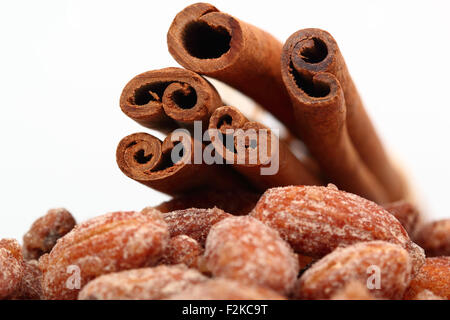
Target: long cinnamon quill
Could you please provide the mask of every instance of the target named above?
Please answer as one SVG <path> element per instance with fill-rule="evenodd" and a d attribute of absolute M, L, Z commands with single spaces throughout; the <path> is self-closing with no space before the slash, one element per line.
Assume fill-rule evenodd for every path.
<path fill-rule="evenodd" d="M 344 95 L 340 84 L 334 75 L 324 72 L 318 73 L 311 77 L 300 74 L 294 67 L 290 59 L 289 51 L 287 49 L 283 54 L 283 77 L 291 97 L 302 139 L 319 164 L 321 168 L 330 180 L 342 189 L 362 196 L 379 203 L 384 203 L 389 199 L 385 190 L 361 159 L 354 147 L 348 133 L 346 122 L 346 109 Z"/>
<path fill-rule="evenodd" d="M 197 3 L 187 7 L 176 15 L 167 34 L 168 49 L 176 61 L 186 68 L 222 81 L 232 86 L 253 99 L 276 117 L 295 133 L 296 127 L 289 98 L 282 82 L 280 70 L 280 57 L 282 49 L 282 43 L 266 32 L 220 11 L 212 5 L 205 3 Z"/>
<path fill-rule="evenodd" d="M 240 189 L 235 189 L 231 190 L 223 190 L 219 191 L 215 190 L 207 190 L 187 193 L 164 202 L 153 208 L 165 213 L 178 210 L 183 210 L 191 208 L 197 208 L 208 209 L 216 207 L 228 213 L 235 215 L 247 215 L 255 206 L 260 197 L 260 194 Z"/>
<path fill-rule="evenodd" d="M 353 82 L 341 53 L 336 42 L 328 32 L 318 29 L 304 29 L 293 34 L 285 43 L 282 56 L 282 68 L 283 78 L 292 100 L 297 106 L 296 114 L 299 114 L 298 106 L 299 100 L 303 100 L 303 108 L 311 102 L 305 102 L 304 99 L 298 98 L 299 90 L 316 98 L 325 98 L 328 80 L 320 81 L 317 76 L 326 73 L 334 75 L 342 91 L 345 102 L 346 112 L 345 121 L 348 134 L 354 148 L 363 162 L 384 188 L 390 201 L 398 200 L 405 196 L 405 189 L 401 178 L 390 162 L 375 129 L 366 112 L 360 97 Z M 293 71 L 297 74 L 297 80 L 294 82 Z"/>
<path fill-rule="evenodd" d="M 142 125 L 146 127 L 167 133 L 178 127 L 182 127 L 191 128 L 194 121 L 202 121 L 204 126 L 207 126 L 209 118 L 213 111 L 222 105 L 221 99 L 215 88 L 205 79 L 194 72 L 184 69 L 171 67 L 158 70 L 154 70 L 143 73 L 130 80 L 123 90 L 120 100 L 120 107 L 125 114 Z"/>
<path fill-rule="evenodd" d="M 116 159 L 119 167 L 123 173 L 132 179 L 161 192 L 171 195 L 180 195 L 187 192 L 208 188 L 216 190 L 227 190 L 237 188 L 245 188 L 245 183 L 227 167 L 215 165 L 208 165 L 204 163 L 194 164 L 194 139 L 188 134 L 177 134 L 177 136 L 169 135 L 162 141 L 152 135 L 145 133 L 134 133 L 122 139 L 119 144 L 116 151 Z M 177 150 L 179 156 L 173 158 L 172 151 L 176 146 Z M 182 143 L 181 149 L 177 147 L 179 143 Z"/>
<path fill-rule="evenodd" d="M 314 176 L 293 154 L 287 145 L 281 141 L 273 134 L 271 130 L 259 123 L 247 120 L 243 114 L 236 108 L 228 106 L 224 106 L 216 110 L 211 116 L 209 126 L 210 137 L 215 150 L 226 162 L 231 164 L 237 171 L 247 178 L 252 185 L 258 190 L 262 191 L 272 187 L 292 185 L 315 185 L 320 184 L 319 179 Z M 276 165 L 276 170 L 266 175 L 262 173 L 261 169 Z M 232 139 L 232 143 L 227 143 L 225 139 Z M 213 132 L 221 133 L 222 140 L 219 135 Z"/>

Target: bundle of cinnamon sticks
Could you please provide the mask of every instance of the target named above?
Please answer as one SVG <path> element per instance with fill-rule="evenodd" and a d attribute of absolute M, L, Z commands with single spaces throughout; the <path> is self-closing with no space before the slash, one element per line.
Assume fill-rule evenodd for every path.
<path fill-rule="evenodd" d="M 220 11 L 211 4 L 199 3 L 188 6 L 176 15 L 167 34 L 168 51 L 183 68 L 168 68 L 144 72 L 130 80 L 123 90 L 120 100 L 120 107 L 125 114 L 143 126 L 167 134 L 163 142 L 148 133 L 136 133 L 123 138 L 117 149 L 117 162 L 121 170 L 129 177 L 147 186 L 175 197 L 189 197 L 207 192 L 233 191 L 239 193 L 260 194 L 271 187 L 297 185 L 326 185 L 331 182 L 340 189 L 354 193 L 381 204 L 403 199 L 408 196 L 406 183 L 389 158 L 366 111 L 337 44 L 328 32 L 318 29 L 303 29 L 292 34 L 284 45 L 265 31 Z M 308 154 L 300 159 L 287 143 L 276 134 L 280 128 L 269 128 L 256 119 L 248 119 L 238 105 L 226 107 L 218 91 L 204 76 L 220 80 L 251 98 L 280 121 L 292 137 L 305 145 Z"/>
<path fill-rule="evenodd" d="M 121 140 L 116 150 L 117 163 L 124 174 L 144 185 L 172 196 L 172 200 L 138 211 L 116 211 L 77 224 L 71 213 L 62 208 L 52 210 L 34 222 L 20 244 L 15 239 L 0 239 L 0 299 L 87 299 L 180 300 L 357 299 L 450 299 L 450 218 L 425 224 L 419 210 L 405 199 L 408 195 L 407 184 L 391 162 L 367 114 L 335 40 L 324 30 L 306 29 L 295 32 L 284 45 L 264 31 L 220 11 L 210 4 L 198 3 L 185 8 L 175 17 L 167 36 L 169 51 L 182 66 L 144 72 L 130 80 L 121 93 L 120 106 L 125 114 L 143 126 L 166 135 L 163 141 L 146 132 L 134 133 Z M 225 105 L 218 91 L 204 76 L 218 79 L 247 95 L 278 119 L 288 135 L 280 137 L 278 127 L 265 125 L 256 117 L 252 118 L 238 105 Z M 300 155 L 292 140 L 304 145 L 307 153 Z"/>

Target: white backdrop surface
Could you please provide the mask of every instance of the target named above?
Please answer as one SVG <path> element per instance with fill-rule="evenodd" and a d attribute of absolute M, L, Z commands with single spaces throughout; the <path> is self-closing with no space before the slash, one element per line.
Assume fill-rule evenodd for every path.
<path fill-rule="evenodd" d="M 114 210 L 133 210 L 156 204 L 169 198 L 125 177 L 115 164 L 115 151 L 118 141 L 128 133 L 147 131 L 121 113 L 118 102 L 122 87 L 136 74 L 153 69 L 177 65 L 167 51 L 166 32 L 175 14 L 193 1 L 59 1 L 2 1 L 0 5 L 0 142 L 0 237 L 21 237 L 35 219 L 52 207 L 65 206 L 79 221 Z M 450 136 L 450 101 L 449 97 L 450 51 L 450 1 L 379 1 L 370 3 L 363 1 L 215 1 L 211 2 L 221 10 L 269 31 L 282 41 L 299 28 L 316 27 L 329 31 L 337 40 L 369 112 L 386 145 L 400 162 L 404 164 L 426 211 L 432 219 L 450 216 L 447 186 L 450 176 L 450 154 L 448 140 Z"/>

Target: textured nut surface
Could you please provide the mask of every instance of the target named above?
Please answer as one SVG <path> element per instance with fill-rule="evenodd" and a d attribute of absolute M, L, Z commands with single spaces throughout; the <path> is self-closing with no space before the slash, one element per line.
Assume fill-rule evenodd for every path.
<path fill-rule="evenodd" d="M 167 222 L 171 238 L 172 237 L 183 234 L 195 239 L 201 246 L 205 245 L 206 238 L 212 226 L 216 223 L 228 217 L 233 217 L 219 208 L 207 209 L 190 208 L 190 209 L 173 211 L 169 213 L 164 213 L 164 220 Z"/>
<path fill-rule="evenodd" d="M 367 286 L 358 281 L 352 281 L 345 285 L 343 289 L 339 290 L 336 294 L 332 295 L 331 299 L 334 300 L 375 300 L 375 297 L 371 294 L 367 288 Z"/>
<path fill-rule="evenodd" d="M 417 237 L 416 241 L 421 247 L 425 249 L 427 256 L 450 256 L 450 219 L 444 219 L 429 223 L 424 225 L 419 229 L 417 233 Z"/>
<path fill-rule="evenodd" d="M 208 279 L 197 271 L 193 269 L 188 269 L 185 265 L 165 266 L 161 265 L 156 267 L 131 270 L 114 273 L 101 276 L 88 283 L 79 294 L 79 299 L 84 300 L 151 300 L 164 299 L 172 295 L 180 292 L 192 285 L 206 281 Z"/>
<path fill-rule="evenodd" d="M 424 260 L 423 250 L 412 242 L 405 230 L 394 216 L 376 204 L 353 194 L 337 190 L 335 187 L 292 186 L 286 187 L 269 189 L 263 195 L 250 215 L 279 231 L 282 238 L 289 242 L 296 252 L 313 257 L 319 257 L 323 256 L 339 246 L 346 246 L 363 241 L 383 240 L 399 245 L 408 250 L 413 259 L 414 273 L 418 271 Z"/>
<path fill-rule="evenodd" d="M 203 253 L 203 248 L 199 245 L 197 241 L 190 237 L 185 235 L 179 235 L 170 239 L 169 243 L 166 249 L 163 257 L 160 263 L 163 264 L 169 265 L 184 264 L 189 267 L 193 268 L 197 268 L 198 266 L 199 259 Z"/>
<path fill-rule="evenodd" d="M 408 202 L 403 200 L 401 200 L 396 202 L 390 203 L 383 206 L 386 210 L 397 218 L 397 219 L 402 225 L 411 237 L 413 235 L 418 224 L 420 216 L 419 212 L 415 206 Z"/>
<path fill-rule="evenodd" d="M 429 290 L 428 290 L 424 289 L 426 290 L 421 291 L 414 296 L 416 297 L 413 297 L 413 300 L 448 300 L 448 299 L 435 295 L 434 293 Z"/>
<path fill-rule="evenodd" d="M 39 259 L 40 256 L 51 251 L 57 240 L 69 232 L 75 226 L 76 222 L 70 212 L 63 208 L 50 209 L 45 216 L 41 217 L 34 222 L 28 232 L 23 236 L 23 251 L 25 259 Z"/>
<path fill-rule="evenodd" d="M 297 288 L 296 297 L 303 299 L 328 299 L 352 281 L 357 281 L 364 285 L 372 284 L 376 287 L 369 288 L 372 295 L 379 298 L 398 299 L 402 298 L 405 291 L 411 280 L 411 260 L 407 251 L 399 246 L 387 242 L 379 241 L 363 242 L 343 248 L 338 248 L 317 262 L 300 277 Z M 375 278 L 370 278 L 372 274 L 379 277 L 379 288 L 376 288 L 377 283 Z"/>
<path fill-rule="evenodd" d="M 20 287 L 24 271 L 22 254 L 21 253 L 21 248 L 19 244 L 16 240 L 8 239 L 2 239 L 0 242 L 0 299 L 10 298 Z"/>
<path fill-rule="evenodd" d="M 41 284 L 42 278 L 42 272 L 39 267 L 39 264 L 37 260 L 29 260 L 23 262 L 24 270 L 22 279 L 20 285 L 20 287 L 14 296 L 14 299 L 27 300 L 37 300 L 41 299 L 42 295 L 42 288 Z"/>
<path fill-rule="evenodd" d="M 170 300 L 285 300 L 285 297 L 267 288 L 255 286 L 249 286 L 233 280 L 217 278 L 193 286 L 181 292 L 170 297 Z"/>
<path fill-rule="evenodd" d="M 205 266 L 214 276 L 232 279 L 248 285 L 259 285 L 267 287 L 282 294 L 288 294 L 292 289 L 299 271 L 298 260 L 291 249 L 285 241 L 281 239 L 277 232 L 252 217 L 246 216 L 241 216 L 224 219 L 213 226 L 207 238 L 204 258 Z"/>
<path fill-rule="evenodd" d="M 427 290 L 437 297 L 440 297 L 444 299 L 450 300 L 450 257 L 434 257 L 430 258 L 427 258 L 418 275 L 412 280 L 408 289 L 405 295 L 405 299 L 423 300 L 426 295 L 429 299 L 430 294 L 423 291 Z"/>
<path fill-rule="evenodd" d="M 90 220 L 78 225 L 70 232 L 58 241 L 50 254 L 42 256 L 40 260 L 40 266 L 43 272 L 43 292 L 46 299 L 76 299 L 79 290 L 76 277 L 80 279 L 80 288 L 94 278 L 103 274 L 129 269 L 151 266 L 158 262 L 162 255 L 169 240 L 169 235 L 167 226 L 159 212 L 155 210 L 146 214 L 135 212 L 114 212 Z"/>
<path fill-rule="evenodd" d="M 14 239 L 1 239 L 0 242 L 0 248 L 2 248 L 8 251 L 13 255 L 16 260 L 21 261 L 23 260 L 22 249 L 18 241 Z"/>

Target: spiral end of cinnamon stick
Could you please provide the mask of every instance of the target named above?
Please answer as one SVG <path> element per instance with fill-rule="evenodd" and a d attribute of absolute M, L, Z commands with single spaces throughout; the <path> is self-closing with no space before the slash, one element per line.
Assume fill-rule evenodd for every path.
<path fill-rule="evenodd" d="M 310 73 L 327 72 L 336 74 L 341 58 L 340 52 L 337 44 L 334 38 L 327 32 L 323 30 L 315 28 L 301 29 L 290 36 L 286 43 L 292 48 L 291 53 L 291 60 L 296 70 L 303 70 Z"/>
<path fill-rule="evenodd" d="M 258 166 L 268 161 L 272 154 L 271 145 L 272 134 L 270 130 L 264 126 L 256 122 L 248 121 L 242 113 L 236 108 L 229 106 L 224 106 L 216 110 L 211 116 L 209 126 L 211 140 L 216 150 L 223 158 L 238 164 L 249 166 Z M 261 138 L 260 133 L 266 134 L 263 140 Z M 217 130 L 219 134 L 215 133 L 214 130 Z M 220 138 L 220 133 L 223 136 Z"/>
<path fill-rule="evenodd" d="M 209 123 L 209 129 L 215 129 L 219 130 L 222 134 L 226 134 L 228 130 L 234 130 L 240 128 L 248 121 L 242 113 L 237 109 L 233 107 L 229 106 L 224 106 L 217 109 L 211 116 Z"/>
<path fill-rule="evenodd" d="M 273 159 L 274 154 L 279 154 L 279 144 L 278 137 L 275 136 L 270 129 L 257 122 L 249 121 L 243 125 L 239 131 L 235 135 L 234 141 L 238 156 L 242 158 L 247 166 L 257 166 L 268 165 Z"/>
<path fill-rule="evenodd" d="M 145 126 L 154 129 L 169 131 L 179 125 L 187 126 L 191 124 L 195 121 L 206 121 L 214 110 L 221 105 L 221 99 L 215 88 L 206 80 L 194 72 L 179 68 L 166 68 L 145 72 L 135 77 L 127 84 L 123 90 L 120 101 L 120 106 L 123 112 L 132 119 Z"/>
<path fill-rule="evenodd" d="M 168 176 L 173 175 L 185 165 L 187 153 L 183 152 L 177 157 L 173 155 L 172 150 L 181 141 L 173 141 L 170 134 L 163 142 L 151 135 L 146 133 L 134 133 L 122 139 L 119 144 L 116 151 L 116 160 L 118 165 L 122 172 L 132 179 L 143 183 L 153 181 L 162 180 Z"/>
<path fill-rule="evenodd" d="M 290 36 L 283 48 L 281 60 L 281 69 L 283 81 L 294 105 L 301 108 L 312 107 L 326 109 L 337 109 L 337 111 L 345 115 L 345 105 L 343 93 L 341 85 L 335 76 L 329 70 L 336 63 L 335 52 L 337 49 L 333 38 L 325 31 L 318 29 L 305 29 L 297 32 Z M 343 116 L 339 117 L 343 120 Z"/>
<path fill-rule="evenodd" d="M 191 70 L 204 74 L 210 75 L 217 71 L 226 69 L 230 65 L 238 58 L 239 54 L 243 47 L 242 31 L 238 20 L 227 14 L 221 12 L 212 5 L 205 3 L 197 3 L 187 7 L 176 15 L 169 29 L 167 36 L 167 40 L 169 51 L 178 63 Z"/>

